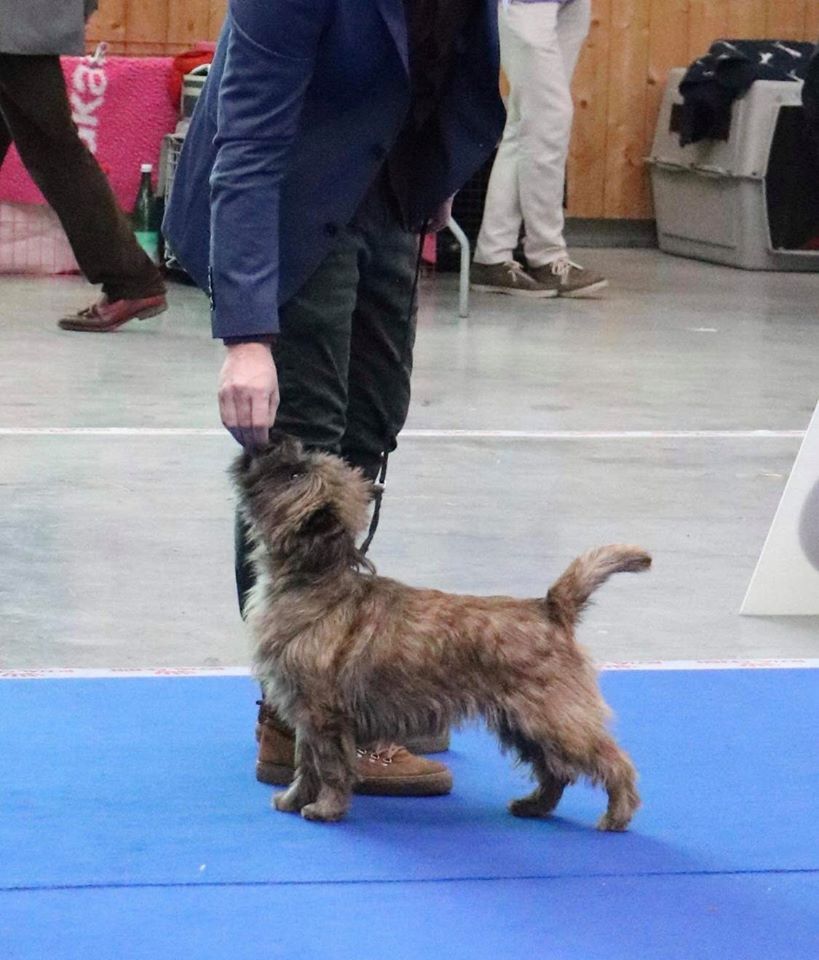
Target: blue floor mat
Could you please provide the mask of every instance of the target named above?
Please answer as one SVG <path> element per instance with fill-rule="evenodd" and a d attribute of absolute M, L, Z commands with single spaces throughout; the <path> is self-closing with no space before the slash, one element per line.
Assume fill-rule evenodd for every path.
<path fill-rule="evenodd" d="M 364 884 L 143 888 L 0 893 L 0 947 L 4 960 L 353 960 L 565 960 L 815 960 L 819 885 L 816 875 L 772 874 L 739 876 L 677 876 Z"/>
<path fill-rule="evenodd" d="M 817 763 L 819 670 L 616 672 L 603 676 L 604 692 L 617 713 L 616 734 L 639 767 L 644 804 L 627 835 L 605 835 L 591 829 L 606 804 L 603 792 L 580 786 L 569 788 L 553 821 L 521 821 L 505 813 L 506 801 L 529 790 L 527 779 L 479 728 L 458 733 L 447 758 L 456 777 L 452 796 L 419 800 L 355 797 L 349 820 L 336 826 L 311 824 L 269 809 L 270 790 L 253 781 L 253 684 L 243 678 L 221 678 L 3 681 L 0 688 L 0 956 L 24 959 L 102 956 L 124 937 L 134 958 L 181 956 L 169 946 L 191 942 L 190 957 L 286 956 L 403 958 L 516 956 L 701 958 L 720 957 L 815 957 L 819 866 Z M 248 948 L 220 952 L 219 917 L 234 940 Z M 130 923 L 142 930 L 139 951 L 128 933 Z M 436 946 L 426 951 L 428 923 Z M 64 937 L 52 928 L 60 916 Z M 743 941 L 745 951 L 724 948 Z"/>

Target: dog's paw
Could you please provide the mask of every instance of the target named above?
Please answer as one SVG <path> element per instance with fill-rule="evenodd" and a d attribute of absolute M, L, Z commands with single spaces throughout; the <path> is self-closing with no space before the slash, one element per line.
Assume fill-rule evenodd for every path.
<path fill-rule="evenodd" d="M 552 814 L 554 807 L 545 805 L 541 799 L 531 796 L 521 798 L 511 801 L 508 806 L 509 812 L 513 815 L 518 817 L 535 818 L 547 818 Z"/>
<path fill-rule="evenodd" d="M 334 806 L 326 805 L 318 802 L 308 804 L 301 809 L 301 814 L 304 819 L 322 822 L 337 822 L 344 818 L 347 809 Z"/>
<path fill-rule="evenodd" d="M 597 823 L 597 829 L 602 831 L 611 832 L 623 832 L 627 830 L 630 821 L 630 817 L 626 818 L 622 817 L 615 817 L 606 812 Z"/>
<path fill-rule="evenodd" d="M 288 790 L 274 795 L 271 801 L 271 805 L 277 810 L 281 812 L 296 813 L 300 812 L 304 804 L 291 795 L 291 791 Z"/>

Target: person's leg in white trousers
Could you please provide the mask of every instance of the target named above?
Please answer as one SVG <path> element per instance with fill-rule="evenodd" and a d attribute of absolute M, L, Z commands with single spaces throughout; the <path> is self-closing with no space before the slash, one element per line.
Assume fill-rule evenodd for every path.
<path fill-rule="evenodd" d="M 513 2 L 499 5 L 501 59 L 509 84 L 508 119 L 489 182 L 484 214 L 474 259 L 477 264 L 497 264 L 511 261 L 519 240 L 521 224 L 525 225 L 524 253 L 530 267 L 538 267 L 566 257 L 563 205 L 566 167 L 573 114 L 570 86 L 579 53 L 589 28 L 591 0 L 570 0 L 566 4 L 539 0 L 535 2 Z"/>

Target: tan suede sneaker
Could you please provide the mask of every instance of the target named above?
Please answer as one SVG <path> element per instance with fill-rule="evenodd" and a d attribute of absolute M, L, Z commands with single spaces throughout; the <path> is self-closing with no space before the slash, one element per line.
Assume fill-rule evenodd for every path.
<path fill-rule="evenodd" d="M 536 280 L 524 270 L 521 264 L 516 261 L 508 261 L 492 264 L 483 264 L 473 261 L 470 271 L 470 287 L 473 291 L 506 294 L 536 299 L 552 298 L 558 295 L 553 283 L 543 284 Z"/>
<path fill-rule="evenodd" d="M 413 755 L 405 747 L 394 744 L 378 744 L 368 748 L 358 748 L 357 753 L 357 769 L 359 780 L 354 789 L 356 793 L 385 796 L 430 796 L 448 794 L 452 788 L 452 774 L 444 764 Z M 263 705 L 260 710 L 259 749 L 256 767 L 256 779 L 260 782 L 273 785 L 288 785 L 293 778 L 295 762 L 295 739 L 291 731 L 281 723 L 271 709 Z"/>
<path fill-rule="evenodd" d="M 569 298 L 593 297 L 608 286 L 608 280 L 603 276 L 585 268 L 565 256 L 539 267 L 527 266 L 527 273 L 541 286 L 551 287 L 558 296 Z"/>

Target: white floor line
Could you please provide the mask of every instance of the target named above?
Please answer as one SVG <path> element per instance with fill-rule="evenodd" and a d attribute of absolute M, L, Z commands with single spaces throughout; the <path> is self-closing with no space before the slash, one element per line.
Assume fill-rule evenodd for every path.
<path fill-rule="evenodd" d="M 211 668 L 103 669 L 86 668 L 0 669 L 0 680 L 74 679 L 151 678 L 207 677 L 243 677 L 251 675 L 247 667 L 237 667 Z M 602 662 L 598 664 L 599 669 L 605 671 L 624 671 L 761 670 L 819 669 L 819 658 L 770 658 L 766 659 L 704 659 Z"/>
<path fill-rule="evenodd" d="M 515 431 L 511 430 L 499 431 L 464 430 L 406 430 L 401 433 L 402 438 L 425 439 L 468 439 L 527 440 L 654 440 L 675 439 L 698 440 L 725 439 L 799 439 L 804 437 L 805 430 L 784 430 L 780 431 L 764 430 L 680 430 L 658 431 Z"/>
<path fill-rule="evenodd" d="M 681 430 L 587 431 L 562 430 L 547 431 L 432 429 L 406 429 L 401 434 L 401 439 L 423 440 L 572 441 L 605 440 L 725 440 L 803 439 L 805 430 Z M 0 436 L 20 437 L 39 436 L 151 437 L 227 437 L 223 428 L 102 427 L 0 427 Z"/>

